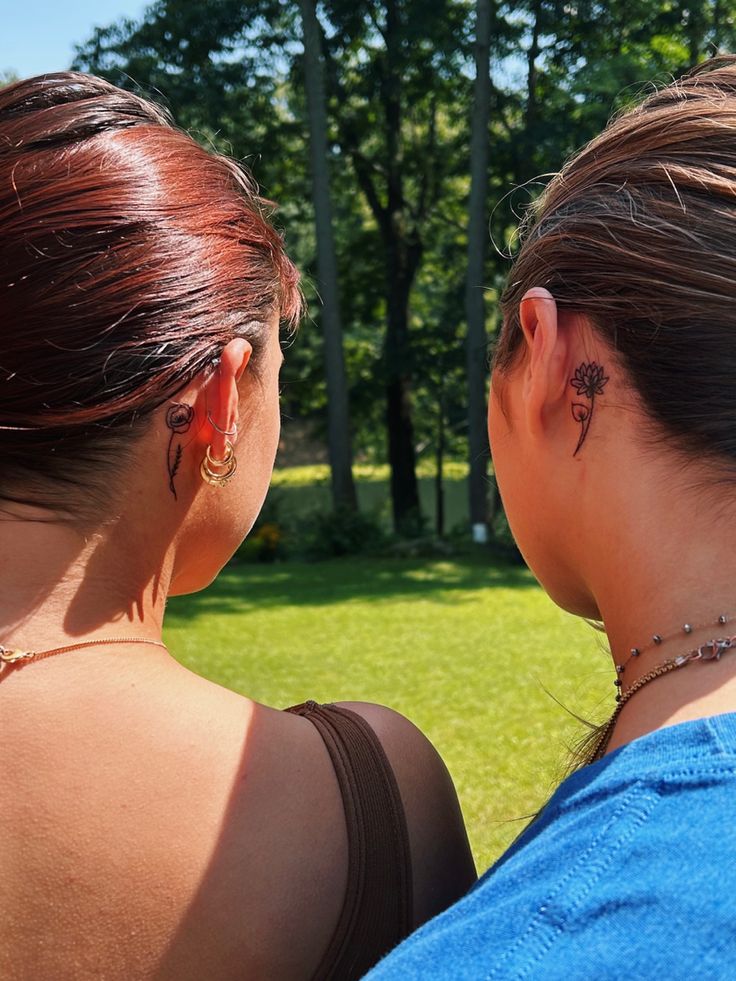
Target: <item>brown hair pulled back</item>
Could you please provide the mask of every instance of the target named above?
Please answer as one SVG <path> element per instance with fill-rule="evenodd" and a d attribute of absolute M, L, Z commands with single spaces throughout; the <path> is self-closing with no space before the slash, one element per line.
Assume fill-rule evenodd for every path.
<path fill-rule="evenodd" d="M 494 367 L 504 372 L 513 366 L 522 338 L 517 309 L 525 291 L 534 286 L 546 286 L 561 308 L 582 312 L 615 352 L 648 414 L 673 447 L 691 454 L 710 454 L 731 472 L 736 462 L 736 56 L 723 56 L 703 64 L 686 77 L 649 96 L 641 105 L 616 119 L 561 170 L 541 196 L 522 235 L 523 242 L 502 298 L 503 326 L 494 357 Z"/>
<path fill-rule="evenodd" d="M 207 152 L 174 125 L 164 110 L 101 79 L 71 71 L 24 80 L 0 90 L 0 477 L 0 500 L 25 502 L 69 511 L 71 519 L 89 518 L 109 503 L 113 476 L 135 444 L 131 429 L 213 363 L 229 339 L 244 335 L 253 345 L 255 367 L 274 310 L 293 323 L 301 312 L 298 278 L 249 175 L 230 158 Z"/>

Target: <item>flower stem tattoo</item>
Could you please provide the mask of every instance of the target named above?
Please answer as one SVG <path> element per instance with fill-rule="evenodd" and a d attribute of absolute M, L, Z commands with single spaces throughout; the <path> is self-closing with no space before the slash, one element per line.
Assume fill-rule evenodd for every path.
<path fill-rule="evenodd" d="M 180 465 L 183 453 L 183 447 L 181 441 L 174 447 L 175 437 L 188 431 L 191 425 L 194 415 L 193 407 L 185 403 L 174 403 L 168 410 L 166 416 L 166 424 L 172 431 L 167 450 L 167 466 L 169 477 L 169 487 L 176 500 L 177 494 L 174 484 L 174 480 Z"/>
<path fill-rule="evenodd" d="M 610 380 L 603 373 L 603 368 L 595 362 L 587 363 L 583 362 L 575 371 L 574 377 L 569 381 L 579 396 L 584 396 L 590 399 L 590 406 L 580 402 L 572 402 L 572 413 L 575 420 L 581 424 L 581 433 L 573 457 L 577 454 L 583 444 L 591 423 L 595 401 L 595 395 L 602 395 L 605 384 Z"/>

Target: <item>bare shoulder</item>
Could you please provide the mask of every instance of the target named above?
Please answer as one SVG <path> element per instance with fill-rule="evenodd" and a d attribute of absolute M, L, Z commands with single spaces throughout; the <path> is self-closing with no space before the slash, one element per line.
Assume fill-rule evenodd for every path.
<path fill-rule="evenodd" d="M 463 895 L 476 879 L 476 873 L 455 788 L 446 766 L 431 742 L 412 722 L 398 712 L 381 705 L 362 702 L 339 702 L 338 706 L 351 710 L 365 719 L 377 735 L 395 775 L 405 810 L 410 841 L 414 884 L 415 926 L 420 924 L 449 906 Z"/>

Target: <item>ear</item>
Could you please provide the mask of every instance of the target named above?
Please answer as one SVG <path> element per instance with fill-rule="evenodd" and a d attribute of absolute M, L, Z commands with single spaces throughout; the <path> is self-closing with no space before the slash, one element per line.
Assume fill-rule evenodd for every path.
<path fill-rule="evenodd" d="M 239 396 L 238 383 L 248 365 L 252 352 L 252 345 L 245 338 L 234 338 L 223 349 L 218 366 L 206 383 L 204 392 L 205 402 L 205 425 L 203 431 L 207 436 L 215 457 L 220 459 L 225 453 L 225 440 L 236 443 L 237 435 L 227 436 L 217 430 L 233 431 L 239 423 Z"/>
<path fill-rule="evenodd" d="M 557 304 L 548 290 L 537 286 L 526 292 L 520 303 L 520 323 L 528 350 L 523 385 L 523 403 L 526 422 L 530 434 L 541 438 L 546 432 L 546 422 L 550 409 L 554 408 L 565 393 L 567 380 L 566 359 L 566 340 L 559 328 Z"/>

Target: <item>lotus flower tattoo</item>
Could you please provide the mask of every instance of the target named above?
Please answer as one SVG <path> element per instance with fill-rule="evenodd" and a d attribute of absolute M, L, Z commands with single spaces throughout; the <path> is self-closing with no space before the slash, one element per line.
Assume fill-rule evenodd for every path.
<path fill-rule="evenodd" d="M 172 430 L 167 453 L 167 465 L 169 476 L 169 487 L 176 500 L 177 495 L 174 483 L 174 479 L 180 466 L 183 450 L 181 442 L 173 450 L 173 442 L 176 435 L 185 433 L 189 430 L 195 412 L 191 405 L 184 403 L 175 403 L 167 410 L 166 421 L 168 427 Z"/>
<path fill-rule="evenodd" d="M 580 402 L 574 402 L 571 407 L 574 420 L 581 424 L 581 434 L 573 456 L 577 454 L 585 439 L 591 422 L 595 401 L 595 396 L 603 394 L 603 389 L 609 378 L 604 375 L 603 368 L 595 362 L 581 364 L 575 371 L 570 383 L 575 389 L 578 396 L 584 396 L 590 399 L 590 406 Z"/>

